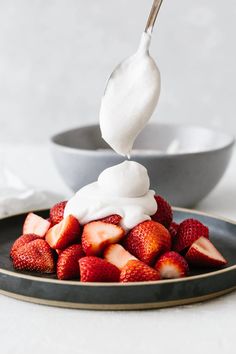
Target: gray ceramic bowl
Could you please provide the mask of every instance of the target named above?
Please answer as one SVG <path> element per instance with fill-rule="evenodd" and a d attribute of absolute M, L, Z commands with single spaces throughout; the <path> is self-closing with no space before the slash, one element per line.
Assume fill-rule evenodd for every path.
<path fill-rule="evenodd" d="M 148 170 L 151 182 L 151 188 L 168 199 L 173 205 L 185 207 L 192 207 L 209 193 L 216 185 L 223 175 L 229 162 L 233 151 L 234 137 L 201 127 L 176 125 L 150 124 L 143 131 L 136 140 L 132 159 L 144 165 Z M 108 167 L 123 161 L 124 159 L 113 152 L 102 139 L 98 125 L 90 125 L 63 132 L 52 137 L 52 152 L 58 170 L 66 183 L 72 190 L 76 191 L 86 184 L 95 181 L 102 170 Z"/>

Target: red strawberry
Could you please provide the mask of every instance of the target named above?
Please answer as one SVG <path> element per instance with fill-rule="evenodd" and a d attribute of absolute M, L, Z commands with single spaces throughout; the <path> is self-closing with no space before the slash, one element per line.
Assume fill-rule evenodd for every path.
<path fill-rule="evenodd" d="M 76 242 L 80 241 L 80 225 L 77 219 L 71 215 L 68 215 L 67 217 L 63 219 L 60 223 L 55 225 L 51 228 L 49 230 L 46 235 L 46 240 L 52 249 L 64 249 L 73 243 Z"/>
<path fill-rule="evenodd" d="M 108 216 L 97 221 L 101 221 L 107 223 L 118 225 L 120 222 L 122 218 L 121 216 L 117 214 L 113 214 L 113 215 Z"/>
<path fill-rule="evenodd" d="M 154 221 L 150 220 L 151 221 L 145 221 L 139 224 L 132 229 L 127 236 L 124 241 L 124 247 L 132 254 L 140 260 L 149 265 L 153 264 L 159 254 L 170 250 L 171 244 L 171 237 L 167 229 L 162 225 Z"/>
<path fill-rule="evenodd" d="M 80 275 L 80 271 L 79 264 L 78 262 L 80 258 L 84 257 L 85 255 L 80 244 L 75 244 L 71 246 L 70 246 L 64 250 L 59 254 L 59 256 L 57 264 L 57 275 L 58 279 L 62 280 L 73 279 L 79 279 Z"/>
<path fill-rule="evenodd" d="M 97 257 L 91 256 L 82 257 L 79 261 L 80 270 L 81 282 L 118 282 L 120 273 L 119 269 L 112 264 L 103 259 Z"/>
<path fill-rule="evenodd" d="M 155 266 L 155 269 L 159 271 L 162 279 L 165 278 L 170 279 L 175 278 L 179 278 L 187 276 L 189 270 L 188 265 L 188 264 L 184 258 L 179 254 L 175 252 L 171 251 L 162 255 L 158 260 Z"/>
<path fill-rule="evenodd" d="M 64 216 L 64 210 L 67 203 L 67 201 L 63 201 L 54 205 L 50 210 L 50 219 L 53 225 L 57 224 L 62 221 L 62 220 Z"/>
<path fill-rule="evenodd" d="M 171 223 L 173 218 L 173 214 L 172 209 L 170 205 L 163 197 L 159 196 L 155 196 L 155 201 L 156 199 L 158 209 L 157 210 L 155 214 L 152 217 L 153 220 L 160 223 L 166 227 L 168 229 Z"/>
<path fill-rule="evenodd" d="M 89 223 L 84 226 L 82 237 L 82 246 L 84 251 L 88 256 L 99 255 L 107 245 L 118 242 L 121 240 L 125 233 L 125 232 L 120 226 L 99 221 L 95 221 Z"/>
<path fill-rule="evenodd" d="M 131 282 L 150 281 L 155 281 L 160 279 L 160 275 L 159 272 L 142 262 L 138 260 L 130 260 L 122 269 L 121 273 L 120 274 L 120 282 Z"/>
<path fill-rule="evenodd" d="M 132 255 L 121 246 L 122 245 L 116 244 L 112 244 L 107 247 L 104 252 L 104 258 L 109 262 L 114 265 L 121 270 L 127 263 L 130 260 L 137 260 L 137 258 Z"/>
<path fill-rule="evenodd" d="M 14 252 L 13 259 L 13 265 L 15 269 L 19 270 L 23 270 L 39 272 L 44 273 L 53 273 L 55 269 L 55 265 L 54 258 L 52 251 L 50 247 L 46 241 L 42 239 L 37 239 L 30 242 L 19 248 Z"/>
<path fill-rule="evenodd" d="M 44 237 L 46 234 L 51 225 L 51 223 L 47 220 L 46 220 L 39 216 L 33 213 L 29 213 L 26 218 L 23 227 L 23 234 L 35 234 L 41 237 Z"/>
<path fill-rule="evenodd" d="M 227 262 L 225 259 L 208 239 L 204 237 L 200 237 L 197 241 L 195 241 L 189 249 L 185 257 L 189 263 L 189 264 L 200 267 L 220 267 L 227 264 Z"/>
<path fill-rule="evenodd" d="M 175 222 L 172 222 L 170 225 L 169 230 L 172 240 L 174 240 L 178 232 L 179 226 L 180 225 Z"/>
<path fill-rule="evenodd" d="M 25 234 L 27 235 L 23 235 L 16 239 L 16 240 L 13 244 L 10 253 L 10 257 L 13 258 L 14 254 L 19 248 L 32 241 L 40 238 L 40 237 L 34 234 Z"/>
<path fill-rule="evenodd" d="M 195 219 L 185 219 L 179 226 L 178 232 L 174 242 L 173 249 L 178 252 L 182 251 L 193 244 L 196 240 L 202 236 L 209 238 L 209 229 L 205 226 L 199 221 Z"/>

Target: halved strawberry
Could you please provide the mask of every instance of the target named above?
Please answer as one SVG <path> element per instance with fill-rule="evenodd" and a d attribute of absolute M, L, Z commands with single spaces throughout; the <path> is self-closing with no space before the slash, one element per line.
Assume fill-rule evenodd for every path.
<path fill-rule="evenodd" d="M 118 282 L 120 273 L 119 269 L 112 264 L 103 259 L 97 257 L 91 256 L 88 256 L 84 257 L 79 260 L 80 272 L 81 282 Z"/>
<path fill-rule="evenodd" d="M 64 210 L 67 203 L 67 201 L 63 201 L 54 205 L 50 210 L 50 219 L 53 225 L 57 224 L 62 221 L 64 214 Z"/>
<path fill-rule="evenodd" d="M 145 221 L 139 224 L 132 229 L 127 236 L 124 241 L 123 245 L 129 252 L 140 260 L 149 265 L 152 265 L 155 261 L 158 255 L 162 253 L 170 250 L 171 246 L 171 237 L 168 230 L 161 224 L 151 220 L 149 221 Z"/>
<path fill-rule="evenodd" d="M 159 196 L 155 196 L 155 198 L 157 205 L 158 208 L 156 212 L 152 217 L 152 221 L 153 220 L 160 223 L 166 227 L 168 229 L 171 223 L 173 218 L 173 214 L 172 209 L 170 205 L 163 197 Z"/>
<path fill-rule="evenodd" d="M 58 279 L 62 280 L 75 279 L 79 279 L 80 275 L 80 271 L 79 264 L 78 262 L 80 258 L 84 257 L 85 255 L 80 244 L 75 244 L 70 246 L 64 250 L 59 254 L 59 257 L 57 263 L 57 275 Z"/>
<path fill-rule="evenodd" d="M 14 254 L 19 248 L 32 241 L 40 238 L 40 237 L 34 234 L 25 234 L 27 235 L 23 235 L 16 239 L 16 240 L 13 244 L 10 253 L 10 254 L 11 259 L 14 255 Z"/>
<path fill-rule="evenodd" d="M 200 267 L 219 267 L 223 266 L 227 264 L 226 260 L 215 247 L 208 239 L 204 237 L 200 237 L 197 241 L 194 242 L 187 252 L 185 257 L 189 264 Z"/>
<path fill-rule="evenodd" d="M 23 227 L 23 234 L 35 234 L 41 237 L 44 237 L 49 229 L 51 225 L 51 223 L 47 220 L 46 220 L 39 216 L 31 212 L 31 213 L 28 214 L 25 220 Z"/>
<path fill-rule="evenodd" d="M 149 281 L 153 281 L 160 280 L 160 275 L 158 271 L 152 268 L 146 264 L 138 260 L 129 260 L 127 264 L 122 268 L 120 275 L 120 282 L 132 282 Z"/>
<path fill-rule="evenodd" d="M 107 246 L 104 252 L 104 258 L 109 262 L 114 265 L 121 270 L 127 263 L 130 260 L 137 260 L 137 258 L 132 255 L 127 251 L 119 244 L 114 244 Z"/>
<path fill-rule="evenodd" d="M 110 224 L 100 221 L 96 221 L 85 224 L 82 235 L 82 247 L 87 256 L 99 255 L 107 245 L 118 242 L 123 238 L 125 232 L 119 225 Z"/>
<path fill-rule="evenodd" d="M 54 256 L 52 251 L 50 247 L 46 241 L 42 239 L 37 239 L 30 242 L 19 248 L 14 252 L 13 259 L 13 265 L 15 269 L 19 270 L 23 270 L 39 272 L 44 273 L 53 273 L 55 270 L 55 265 Z"/>
<path fill-rule="evenodd" d="M 180 252 L 189 247 L 199 238 L 202 236 L 208 238 L 209 238 L 209 229 L 199 221 L 195 219 L 187 219 L 180 223 L 177 235 L 174 241 L 173 248 L 176 252 Z"/>
<path fill-rule="evenodd" d="M 70 245 L 75 242 L 79 242 L 80 240 L 80 225 L 78 221 L 74 216 L 70 215 L 69 215 L 65 218 L 58 224 L 49 229 L 46 235 L 45 240 L 47 241 L 51 248 L 56 249 L 64 249 Z"/>
<path fill-rule="evenodd" d="M 159 271 L 162 279 L 170 279 L 175 278 L 186 277 L 189 271 L 188 264 L 184 258 L 179 254 L 175 252 L 171 251 L 164 254 L 160 257 L 155 265 L 155 269 Z"/>
<path fill-rule="evenodd" d="M 120 215 L 116 214 L 112 214 L 112 215 L 106 217 L 96 221 L 101 221 L 107 223 L 118 225 L 120 222 L 122 218 Z"/>
<path fill-rule="evenodd" d="M 174 240 L 177 235 L 179 227 L 179 224 L 175 223 L 177 222 L 173 222 L 170 224 L 169 231 L 173 242 Z"/>

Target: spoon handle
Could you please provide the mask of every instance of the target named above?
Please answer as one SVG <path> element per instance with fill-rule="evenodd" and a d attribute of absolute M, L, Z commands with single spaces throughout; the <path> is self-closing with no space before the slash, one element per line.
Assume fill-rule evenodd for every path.
<path fill-rule="evenodd" d="M 153 30 L 154 25 L 163 0 L 154 0 L 150 13 L 148 19 L 145 29 L 145 32 L 147 32 L 151 33 Z"/>

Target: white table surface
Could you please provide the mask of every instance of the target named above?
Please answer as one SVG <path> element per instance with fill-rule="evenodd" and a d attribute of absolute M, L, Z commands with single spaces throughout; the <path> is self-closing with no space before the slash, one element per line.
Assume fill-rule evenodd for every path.
<path fill-rule="evenodd" d="M 0 295 L 0 353 L 5 354 L 21 354 L 55 353 L 59 354 L 122 353 L 169 353 L 173 352 L 190 353 L 216 353 L 230 354 L 235 353 L 236 337 L 236 291 L 223 297 L 208 302 L 180 307 L 159 310 L 124 312 L 107 312 L 61 309 L 22 302 Z M 7 165 L 27 182 L 34 186 L 56 192 L 67 197 L 71 194 L 57 173 L 52 163 L 50 155 L 46 146 L 20 146 L 10 147 L 6 145 L 0 147 L 0 162 Z M 213 192 L 195 208 L 200 210 L 234 219 L 236 219 L 236 190 L 235 186 L 236 172 L 236 153 L 230 166 L 221 182 Z"/>

